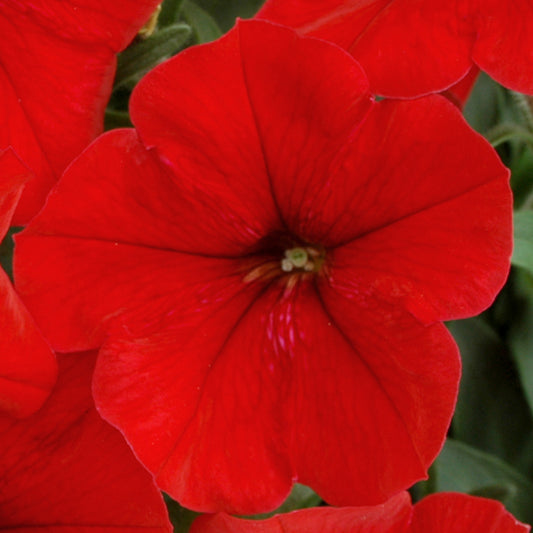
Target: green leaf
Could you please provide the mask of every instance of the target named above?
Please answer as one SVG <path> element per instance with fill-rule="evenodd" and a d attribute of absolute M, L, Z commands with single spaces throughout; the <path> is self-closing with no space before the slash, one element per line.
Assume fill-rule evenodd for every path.
<path fill-rule="evenodd" d="M 174 528 L 174 533 L 186 533 L 188 532 L 193 521 L 200 513 L 189 510 L 181 506 L 167 495 L 163 494 L 165 503 L 169 514 L 169 519 Z"/>
<path fill-rule="evenodd" d="M 183 0 L 164 0 L 162 7 L 161 12 L 158 19 L 158 25 L 161 27 L 172 25 L 180 20 L 180 14 L 183 2 Z"/>
<path fill-rule="evenodd" d="M 157 31 L 151 36 L 145 40 L 139 40 L 130 46 L 119 55 L 115 80 L 115 87 L 119 87 L 130 82 L 136 83 L 146 72 L 158 64 L 180 51 L 188 41 L 191 35 L 191 28 L 186 24 L 180 23 L 169 26 Z"/>
<path fill-rule="evenodd" d="M 529 272 L 533 273 L 533 211 L 517 211 L 514 216 L 514 249 L 512 257 L 512 264 L 525 268 L 529 270 Z"/>
<path fill-rule="evenodd" d="M 533 132 L 533 113 L 531 107 L 530 101 L 530 97 L 521 93 L 513 91 L 509 91 L 511 99 L 513 103 L 516 110 L 521 117 L 521 121 L 526 129 L 531 132 Z"/>
<path fill-rule="evenodd" d="M 479 489 L 470 492 L 471 495 L 486 498 L 497 500 L 503 502 L 514 494 L 515 490 L 514 485 L 510 484 L 500 485 L 495 485 L 483 487 Z"/>
<path fill-rule="evenodd" d="M 12 281 L 13 281 L 12 269 L 14 245 L 13 236 L 24 228 L 18 227 L 11 227 L 8 231 L 4 238 L 0 243 L 0 265 L 2 269 L 6 272 Z"/>
<path fill-rule="evenodd" d="M 253 17 L 264 2 L 264 0 L 196 0 L 199 5 L 213 16 L 217 21 L 221 28 L 225 31 L 229 30 L 235 23 L 236 17 L 245 18 Z"/>
<path fill-rule="evenodd" d="M 485 134 L 487 140 L 491 143 L 494 148 L 510 140 L 518 140 L 527 143 L 529 147 L 533 147 L 533 134 L 525 128 L 520 125 L 513 123 L 499 123 L 488 130 Z"/>
<path fill-rule="evenodd" d="M 495 331 L 479 317 L 447 324 L 460 348 L 463 365 L 459 396 L 452 424 L 454 438 L 487 452 L 495 455 L 522 471 L 533 474 L 533 418 L 521 387 L 520 380 L 509 350 Z"/>
<path fill-rule="evenodd" d="M 120 111 L 109 108 L 105 110 L 104 127 L 105 131 L 118 128 L 125 128 L 134 127 L 130 119 L 128 111 Z"/>
<path fill-rule="evenodd" d="M 513 192 L 515 206 L 518 208 L 529 209 L 533 208 L 533 151 L 529 147 L 524 145 L 522 150 L 515 154 L 510 164 L 511 174 L 511 185 Z"/>
<path fill-rule="evenodd" d="M 465 106 L 464 115 L 469 124 L 477 131 L 485 135 L 493 144 L 498 146 L 498 152 L 504 163 L 513 170 L 513 180 L 515 167 L 525 165 L 522 160 L 525 148 L 531 145 L 533 132 L 530 127 L 530 118 L 524 106 L 524 99 L 507 90 L 492 80 L 482 72 Z M 525 185 L 520 178 L 519 188 L 521 195 Z"/>
<path fill-rule="evenodd" d="M 185 20 L 191 27 L 196 37 L 197 43 L 206 43 L 217 39 L 222 36 L 222 31 L 213 17 L 206 11 L 190 0 L 184 0 L 182 7 L 182 15 Z"/>
<path fill-rule="evenodd" d="M 485 493 L 500 496 L 500 500 L 518 519 L 527 523 L 533 523 L 533 483 L 506 463 L 491 455 L 480 451 L 463 443 L 448 439 L 441 453 L 432 467 L 433 483 L 437 492 L 448 491 L 454 491 L 478 495 Z"/>
<path fill-rule="evenodd" d="M 514 316 L 508 334 L 509 343 L 514 360 L 517 366 L 524 391 L 530 407 L 530 410 L 533 414 L 533 279 L 529 273 L 525 271 L 517 271 L 513 277 L 514 281 L 515 300 L 514 305 Z"/>
<path fill-rule="evenodd" d="M 481 73 L 464 108 L 464 115 L 469 124 L 478 132 L 483 132 L 495 126 L 501 119 L 499 111 L 503 101 L 503 88 L 485 74 Z"/>

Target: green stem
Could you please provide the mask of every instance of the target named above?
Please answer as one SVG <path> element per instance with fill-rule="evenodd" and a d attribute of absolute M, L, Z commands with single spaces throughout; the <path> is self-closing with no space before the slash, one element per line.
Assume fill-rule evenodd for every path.
<path fill-rule="evenodd" d="M 105 112 L 105 117 L 104 121 L 105 127 L 105 131 L 118 128 L 133 127 L 133 125 L 130 119 L 128 112 L 124 111 L 119 111 L 112 109 L 108 108 Z"/>
<path fill-rule="evenodd" d="M 526 129 L 516 124 L 500 124 L 489 130 L 485 135 L 487 139 L 494 148 L 512 139 L 518 139 L 527 143 L 533 148 L 533 134 Z"/>

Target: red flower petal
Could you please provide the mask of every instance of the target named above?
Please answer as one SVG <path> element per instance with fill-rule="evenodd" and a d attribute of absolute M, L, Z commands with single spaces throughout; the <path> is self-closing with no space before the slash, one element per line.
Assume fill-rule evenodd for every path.
<path fill-rule="evenodd" d="M 330 162 L 368 111 L 371 104 L 367 81 L 359 66 L 346 54 L 319 41 L 298 39 L 293 31 L 262 22 L 250 21 L 236 25 L 236 29 L 213 45 L 190 49 L 149 73 L 133 92 L 131 106 L 132 118 L 147 146 L 156 146 L 163 159 L 169 162 L 181 180 L 192 181 L 205 197 L 216 197 L 218 202 L 222 201 L 246 224 L 261 217 L 267 230 L 280 227 L 280 221 L 272 218 L 272 213 L 281 208 L 282 223 L 289 222 L 292 196 L 299 197 L 308 184 L 322 183 Z M 297 174 L 297 191 L 286 190 Z M 183 83 L 182 72 L 188 72 L 188 83 Z"/>
<path fill-rule="evenodd" d="M 375 0 L 371 1 L 351 0 L 314 0 L 312 9 L 306 8 L 309 0 L 270 0 L 256 16 L 295 27 L 304 34 L 321 38 L 334 42 L 347 50 L 360 62 L 368 76 L 372 93 L 393 97 L 412 97 L 444 90 L 465 76 L 472 66 L 470 54 L 472 40 L 471 31 L 464 19 L 469 13 L 468 1 L 458 0 L 439 2 L 428 0 Z"/>
<path fill-rule="evenodd" d="M 429 496 L 412 507 L 407 493 L 401 493 L 381 506 L 362 508 L 318 508 L 301 510 L 260 521 L 243 520 L 223 514 L 201 516 L 192 524 L 191 533 L 349 533 L 527 533 L 531 527 L 517 521 L 499 502 L 457 493 L 440 493 Z"/>
<path fill-rule="evenodd" d="M 37 329 L 36 325 L 14 291 L 6 274 L 0 269 L 0 410 L 16 417 L 27 416 L 39 408 L 47 397 L 55 382 L 56 376 L 56 368 L 55 357 Z M 11 149 L 0 152 L 0 238 L 4 236 L 8 228 L 19 198 L 26 183 L 31 177 L 31 173 L 20 161 Z"/>
<path fill-rule="evenodd" d="M 31 172 L 21 161 L 11 147 L 5 150 L 0 150 L 0 241 L 3 239 L 10 225 L 12 217 L 23 189 L 27 182 L 33 177 Z"/>
<path fill-rule="evenodd" d="M 148 147 L 157 145 L 157 151 L 189 190 L 192 185 L 200 190 L 202 197 L 214 207 L 222 201 L 231 213 L 224 224 L 237 233 L 250 233 L 249 237 L 254 240 L 280 224 L 271 194 L 268 174 L 247 93 L 239 50 L 239 30 L 234 30 L 219 40 L 215 46 L 209 45 L 190 48 L 152 71 L 138 85 L 132 95 L 130 107 L 133 122 L 138 127 L 141 138 Z M 182 72 L 187 72 L 187 83 L 183 83 Z"/>
<path fill-rule="evenodd" d="M 56 350 L 64 352 L 96 348 L 104 341 L 104 323 L 122 309 L 133 308 L 185 284 L 177 273 L 183 271 L 183 263 L 191 260 L 181 254 L 197 254 L 206 257 L 231 257 L 245 253 L 257 242 L 257 231 L 267 232 L 263 221 L 252 218 L 248 226 L 230 211 L 232 206 L 220 210 L 220 200 L 213 204 L 196 194 L 192 194 L 140 143 L 134 130 L 119 130 L 104 135 L 71 166 L 48 200 L 46 215 L 37 217 L 27 230 L 18 235 L 14 266 L 18 290 L 24 293 L 26 303 L 40 319 L 40 325 Z M 43 285 L 53 284 L 53 290 L 42 291 Z M 216 277 L 216 267 L 209 274 Z"/>
<path fill-rule="evenodd" d="M 27 186 L 14 220 L 15 226 L 25 223 L 41 208 L 52 185 L 70 161 L 102 130 L 104 109 L 110 94 L 114 74 L 116 53 L 125 47 L 158 4 L 160 0 L 121 0 L 104 3 L 94 0 L 73 1 L 59 0 L 30 0 L 23 2 L 1 2 L 0 17 L 0 85 L 2 128 L 0 132 L 0 148 L 11 145 L 35 173 L 36 178 Z"/>
<path fill-rule="evenodd" d="M 279 291 L 270 290 L 259 296 L 260 285 L 242 285 L 239 277 L 223 279 L 224 271 L 220 269 L 219 277 L 210 284 L 189 282 L 187 289 L 132 316 L 125 317 L 123 331 L 114 331 L 108 344 L 102 349 L 95 375 L 95 397 L 99 410 L 106 419 L 120 427 L 142 462 L 155 474 L 158 485 L 188 508 L 206 511 L 227 510 L 232 513 L 250 514 L 279 506 L 288 493 L 293 482 L 293 473 L 286 449 L 286 428 L 283 409 L 291 379 L 283 353 L 272 354 L 271 338 L 276 339 L 276 331 L 269 332 L 269 310 L 275 306 Z M 160 308 L 169 309 L 162 319 Z M 198 302 L 194 310 L 189 309 L 192 301 Z M 157 321 L 155 327 L 149 320 L 150 315 Z"/>
<path fill-rule="evenodd" d="M 242 61 L 248 91 L 268 168 L 273 194 L 284 222 L 291 231 L 312 243 L 315 236 L 301 223 L 317 216 L 316 209 L 330 194 L 329 188 L 334 186 L 329 180 L 331 168 L 339 154 L 344 152 L 372 107 L 367 80 L 357 64 L 346 54 L 320 41 L 299 39 L 289 30 L 252 22 L 240 27 Z M 277 43 L 263 52 L 264 42 Z M 284 90 L 288 83 L 291 91 Z"/>
<path fill-rule="evenodd" d="M 324 288 L 324 305 L 319 300 L 311 284 L 306 284 L 283 296 L 276 282 L 259 296 L 257 286 L 243 286 L 239 277 L 223 279 L 224 267 L 211 258 L 214 282 L 196 281 L 198 271 L 185 274 L 179 267 L 174 271 L 187 280 L 186 289 L 143 307 L 142 311 L 122 318 L 125 326 L 119 325 L 102 351 L 95 377 L 95 397 L 103 417 L 120 427 L 142 461 L 155 474 L 159 486 L 189 508 L 205 511 L 224 509 L 236 514 L 249 514 L 279 506 L 295 477 L 315 487 L 327 501 L 338 504 L 355 501 L 379 502 L 421 478 L 442 446 L 455 401 L 460 366 L 454 342 L 441 324 L 424 329 L 415 320 L 382 302 L 338 303 L 340 295 Z M 203 305 L 197 304 L 191 317 L 191 302 L 201 300 Z M 383 310 L 387 309 L 389 323 L 383 324 Z"/>
<path fill-rule="evenodd" d="M 0 410 L 16 417 L 25 417 L 36 411 L 48 396 L 55 383 L 57 373 L 55 358 L 49 347 L 38 330 L 32 318 L 14 291 L 6 274 L 0 269 L 0 313 L 1 321 L 0 344 Z"/>
<path fill-rule="evenodd" d="M 4 531 L 38 531 L 55 532 L 59 530 L 86 533 L 111 530 L 118 533 L 135 533 L 141 528 L 148 533 L 172 532 L 161 496 L 150 476 L 138 463 L 119 434 L 98 416 L 91 399 L 90 382 L 96 354 L 84 354 L 59 358 L 60 374 L 57 387 L 47 403 L 38 413 L 23 421 L 15 422 L 4 417 L 0 418 L 0 475 L 2 479 L 0 528 Z"/>
<path fill-rule="evenodd" d="M 221 287 L 202 291 L 205 309 L 197 308 L 193 319 L 187 316 L 187 305 L 201 289 L 201 283 L 180 294 L 185 305 L 180 310 L 172 300 L 153 306 L 168 318 L 163 323 L 160 318 L 155 332 L 148 310 L 123 318 L 128 331 L 114 331 L 111 343 L 103 349 L 95 378 L 96 401 L 104 417 L 121 427 L 142 461 L 156 474 L 160 487 L 190 508 L 209 511 L 222 508 L 242 514 L 275 507 L 284 498 L 293 476 L 313 486 L 330 502 L 341 504 L 347 501 L 380 501 L 422 477 L 442 445 L 455 400 L 460 367 L 453 341 L 441 325 L 423 328 L 410 317 L 388 308 L 389 323 L 384 325 L 382 313 L 388 306 L 382 302 L 339 305 L 339 295 L 325 289 L 324 310 L 311 285 L 302 285 L 296 294 L 283 297 L 272 287 L 251 306 L 251 288 L 230 300 L 217 301 L 223 286 L 231 283 L 220 278 Z M 282 459 L 289 454 L 292 466 Z M 316 436 L 336 435 L 333 440 Z M 383 355 L 395 351 L 394 359 Z M 205 332 L 205 337 L 198 338 L 198 330 Z M 160 438 L 147 439 L 147 432 Z M 138 380 L 151 384 L 142 388 Z M 331 359 L 325 347 L 336 355 Z M 240 290 L 237 278 L 234 291 Z M 428 362 L 421 368 L 421 358 Z"/>
<path fill-rule="evenodd" d="M 456 493 L 439 493 L 428 496 L 414 506 L 413 520 L 411 527 L 411 533 L 526 533 L 530 530 L 530 526 L 518 522 L 499 502 L 483 498 L 474 497 Z"/>
<path fill-rule="evenodd" d="M 360 34 L 390 4 L 390 0 L 372 0 L 365 2 L 358 0 L 268 0 L 255 17 L 269 20 L 298 29 L 301 33 L 316 36 L 337 44 L 347 50 L 354 41 L 354 37 Z"/>
<path fill-rule="evenodd" d="M 296 231 L 310 236 L 311 242 L 326 242 L 339 247 L 333 254 L 332 264 L 347 268 L 353 285 L 359 291 L 376 291 L 392 301 L 402 299 L 403 305 L 422 321 L 429 322 L 476 315 L 490 305 L 507 277 L 512 246 L 512 199 L 508 181 L 508 172 L 487 142 L 467 127 L 459 112 L 439 96 L 411 102 L 380 102 L 370 114 L 329 175 L 329 187 L 322 195 L 319 188 L 304 190 L 307 197 L 321 196 L 321 204 L 311 204 L 313 210 L 303 210 L 295 215 L 302 222 Z M 303 207 L 308 203 L 304 197 L 300 202 Z"/>
<path fill-rule="evenodd" d="M 481 14 L 477 20 L 477 36 L 472 53 L 473 60 L 483 70 L 500 83 L 519 92 L 533 94 L 533 5 L 527 0 L 516 0 L 512 2 L 503 2 L 496 0 L 484 0 L 480 10 Z"/>
<path fill-rule="evenodd" d="M 329 504 L 346 505 L 352 502 L 379 503 L 425 476 L 427 469 L 442 447 L 454 407 L 460 371 L 460 363 L 456 346 L 446 329 L 440 324 L 424 327 L 399 307 L 389 305 L 382 300 L 353 292 L 335 279 L 320 281 L 320 296 L 300 289 L 297 320 L 299 337 L 292 369 L 293 379 L 291 401 L 291 451 L 299 481 L 312 486 Z"/>
<path fill-rule="evenodd" d="M 533 44 L 530 39 L 533 34 L 533 9 L 527 0 L 515 2 L 460 0 L 437 2 L 430 0 L 268 0 L 256 17 L 275 21 L 295 28 L 303 34 L 322 38 L 334 42 L 349 51 L 362 65 L 369 78 L 372 92 L 391 97 L 413 97 L 445 90 L 465 76 L 474 63 L 505 86 L 526 93 L 533 93 Z"/>
<path fill-rule="evenodd" d="M 400 493 L 382 505 L 371 507 L 347 508 L 329 508 L 325 507 L 310 509 L 279 515 L 266 520 L 245 520 L 222 514 L 200 516 L 192 525 L 189 533 L 309 533 L 313 532 L 322 533 L 405 533 L 412 511 L 409 495 L 405 493 Z"/>

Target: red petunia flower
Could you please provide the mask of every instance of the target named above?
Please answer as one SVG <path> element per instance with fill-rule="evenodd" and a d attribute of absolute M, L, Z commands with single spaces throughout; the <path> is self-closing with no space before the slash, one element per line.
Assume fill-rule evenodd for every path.
<path fill-rule="evenodd" d="M 35 178 L 27 184 L 14 218 L 14 225 L 24 224 L 41 208 L 50 189 L 67 165 L 102 131 L 104 110 L 110 94 L 115 70 L 116 54 L 127 45 L 161 0 L 0 0 L 0 144 L 0 150 L 11 145 L 35 174 Z"/>
<path fill-rule="evenodd" d="M 43 211 L 17 239 L 16 279 L 29 307 L 58 351 L 80 350 L 103 345 L 96 371 L 94 391 L 99 411 L 125 434 L 140 460 L 154 473 L 160 487 L 191 509 L 249 514 L 277 507 L 296 479 L 315 488 L 328 502 L 339 504 L 376 504 L 420 479 L 441 448 L 455 403 L 460 364 L 455 344 L 440 321 L 476 314 L 489 305 L 507 276 L 511 246 L 511 201 L 507 171 L 487 142 L 468 127 L 454 106 L 440 96 L 412 102 L 373 102 L 361 67 L 341 49 L 323 41 L 298 37 L 292 30 L 261 21 L 243 22 L 217 42 L 187 50 L 147 75 L 132 94 L 131 113 L 138 130 L 113 131 L 100 138 L 70 166 Z"/>
<path fill-rule="evenodd" d="M 20 422 L 0 416 L 0 530 L 8 532 L 61 532 L 92 533 L 96 531 L 112 531 L 116 533 L 136 533 L 140 528 L 147 533 L 168 533 L 172 531 L 163 500 L 151 477 L 137 461 L 119 433 L 100 418 L 95 409 L 91 395 L 90 384 L 96 353 L 86 353 L 59 357 L 60 372 L 57 386 L 44 407 L 35 415 Z"/>
<path fill-rule="evenodd" d="M 257 16 L 296 28 L 302 33 L 332 41 L 349 51 L 362 65 L 369 78 L 372 92 L 391 97 L 412 97 L 445 90 L 466 76 L 470 69 L 476 65 L 506 87 L 533 95 L 533 6 L 529 0 L 515 0 L 509 3 L 498 0 L 450 0 L 446 1 L 422 0 L 268 0 Z"/>
<path fill-rule="evenodd" d="M 193 523 L 189 533 L 385 533 L 527 533 L 531 527 L 517 521 L 500 503 L 492 500 L 456 493 L 438 493 L 427 497 L 412 507 L 408 493 L 401 493 L 382 505 L 373 507 L 343 508 L 318 508 L 302 510 L 260 521 L 239 519 L 221 513 L 213 516 L 203 515 Z"/>
<path fill-rule="evenodd" d="M 38 330 L 32 318 L 16 294 L 6 273 L 0 268 L 0 412 L 8 413 L 13 416 L 21 417 L 29 415 L 41 406 L 55 383 L 57 369 L 54 355 Z M 28 180 L 32 178 L 32 174 L 19 160 L 11 148 L 0 152 L 0 242 L 4 237 L 9 227 L 12 216 L 23 189 Z"/>

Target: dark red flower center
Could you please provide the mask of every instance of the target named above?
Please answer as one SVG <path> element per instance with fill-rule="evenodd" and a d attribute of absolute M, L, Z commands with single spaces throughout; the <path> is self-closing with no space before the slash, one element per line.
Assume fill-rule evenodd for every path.
<path fill-rule="evenodd" d="M 299 279 L 309 279 L 322 270 L 326 255 L 325 249 L 321 246 L 300 242 L 293 239 L 269 239 L 261 244 L 258 251 L 253 255 L 251 264 L 247 263 L 245 268 L 247 273 L 244 278 L 244 282 L 260 281 L 266 281 L 276 278 L 284 279 L 288 285 L 292 285 Z"/>

